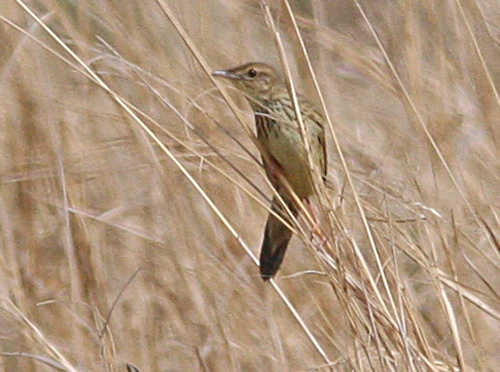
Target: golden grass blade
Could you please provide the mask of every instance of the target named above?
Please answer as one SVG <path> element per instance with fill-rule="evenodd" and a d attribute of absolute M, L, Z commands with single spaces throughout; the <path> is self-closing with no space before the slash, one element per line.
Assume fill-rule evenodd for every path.
<path fill-rule="evenodd" d="M 174 163 L 200 194 L 224 225 L 236 239 L 254 263 L 258 264 L 258 261 L 249 248 L 243 241 L 237 232 L 208 195 L 187 170 L 151 130 L 135 113 L 127 102 L 126 102 L 107 86 L 103 80 L 97 75 L 69 48 L 65 44 L 50 28 L 46 25 L 20 0 L 16 0 L 21 7 L 34 19 L 38 22 L 43 29 L 67 52 L 71 55 L 97 84 L 107 92 L 142 128 L 147 134 L 162 150 Z M 326 355 L 319 345 L 300 317 L 289 301 L 286 301 L 286 305 L 299 322 L 306 332 L 306 334 L 321 355 Z M 169 11 L 165 4 L 159 3 L 166 14 L 175 26 L 178 31 L 182 29 L 180 25 Z M 286 298 L 278 286 L 274 283 L 273 287 L 280 295 L 282 299 Z M 201 63 L 209 76 L 208 64 Z M 185 40 L 189 40 L 186 33 L 181 33 Z M 237 110 L 234 110 L 235 116 L 239 117 Z M 189 43 L 190 46 L 195 50 L 193 45 Z M 229 97 L 226 98 L 230 101 Z"/>
<path fill-rule="evenodd" d="M 457 191 L 464 201 L 469 211 L 474 217 L 477 224 L 482 227 L 479 218 L 470 201 L 461 186 L 460 186 L 449 165 L 431 134 L 420 113 L 420 112 L 402 81 L 380 40 L 372 24 L 366 15 L 363 9 L 357 0 L 354 0 L 357 7 L 375 40 L 398 84 L 414 115 L 421 127 L 444 168 Z M 494 244 L 489 238 L 488 234 L 485 234 L 492 245 Z"/>
<path fill-rule="evenodd" d="M 461 15 L 462 19 L 466 26 L 468 34 L 474 46 L 474 50 L 475 50 L 482 66 L 488 82 L 490 86 L 492 92 L 496 100 L 498 106 L 500 107 L 500 96 L 492 77 L 490 70 L 486 62 L 473 30 L 469 21 L 465 13 L 462 2 L 459 0 L 455 0 L 455 4 L 456 3 Z"/>
<path fill-rule="evenodd" d="M 72 365 L 60 351 L 51 343 L 37 326 L 31 322 L 11 300 L 6 298 L 2 298 L 0 305 L 4 310 L 8 312 L 19 322 L 25 324 L 30 332 L 30 336 L 34 338 L 37 342 L 57 364 L 63 366 L 65 371 L 72 372 L 78 372 L 78 369 Z"/>

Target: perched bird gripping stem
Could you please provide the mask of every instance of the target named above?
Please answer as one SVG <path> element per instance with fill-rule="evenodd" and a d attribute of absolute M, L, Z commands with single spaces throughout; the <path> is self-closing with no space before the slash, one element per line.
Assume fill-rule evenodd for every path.
<path fill-rule="evenodd" d="M 306 199 L 312 195 L 314 191 L 312 174 L 304 140 L 308 141 L 312 161 L 325 177 L 327 169 L 327 163 L 324 124 L 325 120 L 312 104 L 298 96 L 300 112 L 307 136 L 302 137 L 296 113 L 287 87 L 274 68 L 264 63 L 249 63 L 226 70 L 213 71 L 213 76 L 230 79 L 244 95 L 254 112 L 258 143 L 267 176 L 279 195 L 273 198 L 270 214 L 266 224 L 260 256 L 260 273 L 263 280 L 268 280 L 276 274 L 283 260 L 292 232 L 282 221 L 291 222 L 290 216 L 297 217 L 298 209 L 290 193 L 291 189 L 299 199 Z"/>

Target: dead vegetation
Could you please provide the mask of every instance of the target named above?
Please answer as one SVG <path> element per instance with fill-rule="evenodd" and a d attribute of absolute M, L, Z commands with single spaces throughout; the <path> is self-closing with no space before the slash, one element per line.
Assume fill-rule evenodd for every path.
<path fill-rule="evenodd" d="M 0 297 L 0 371 L 19 371 L 353 371 L 495 371 L 500 363 L 499 242 L 499 153 L 499 5 L 494 1 L 351 1 L 270 2 L 272 7 L 257 1 L 105 1 L 6 1 L 0 5 Z M 281 271 L 273 285 L 263 283 L 254 264 L 271 194 L 251 140 L 252 118 L 241 97 L 229 87 L 211 80 L 208 71 L 254 60 L 289 66 L 294 85 L 329 113 L 329 173 L 326 188 L 319 188 L 315 204 L 322 219 L 321 236 L 313 235 L 308 217 L 302 218 Z"/>

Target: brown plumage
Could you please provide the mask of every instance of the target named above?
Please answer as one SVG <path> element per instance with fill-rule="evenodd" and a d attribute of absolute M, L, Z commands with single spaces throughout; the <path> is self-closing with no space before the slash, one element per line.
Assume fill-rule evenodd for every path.
<path fill-rule="evenodd" d="M 294 217 L 298 215 L 298 210 L 287 190 L 291 188 L 300 199 L 307 199 L 314 191 L 312 178 L 306 150 L 290 95 L 284 81 L 280 79 L 274 68 L 264 63 L 249 63 L 226 70 L 213 71 L 214 76 L 230 79 L 245 96 L 254 112 L 258 139 L 267 176 Z M 263 279 L 267 280 L 277 274 L 293 232 L 271 212 L 266 224 L 260 257 L 260 272 Z M 299 105 L 303 123 L 306 129 L 312 161 L 326 176 L 327 164 L 324 128 L 324 117 L 308 102 L 298 95 Z M 285 220 L 290 222 L 290 216 L 277 197 L 273 198 L 271 210 Z M 288 184 L 289 188 L 284 184 L 283 179 Z"/>

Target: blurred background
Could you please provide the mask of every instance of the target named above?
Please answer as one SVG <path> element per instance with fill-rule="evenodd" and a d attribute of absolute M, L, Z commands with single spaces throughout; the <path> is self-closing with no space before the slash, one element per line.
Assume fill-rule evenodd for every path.
<path fill-rule="evenodd" d="M 0 11 L 0 371 L 124 371 L 127 362 L 144 371 L 496 371 L 500 362 L 500 272 L 499 217 L 500 63 L 500 3 L 494 0 L 462 1 L 351 1 L 301 0 L 263 3 L 254 0 L 164 1 L 1 1 Z M 322 107 L 288 7 L 292 10 L 347 166 L 343 165 L 330 128 L 328 131 L 329 172 L 327 190 L 319 202 L 327 245 L 306 233 L 293 239 L 277 281 L 321 347 L 315 347 L 271 285 L 261 281 L 255 263 L 180 167 L 188 172 L 255 255 L 259 253 L 270 191 L 246 126 L 253 129 L 253 117 L 242 96 L 223 83 L 244 120 L 240 123 L 200 63 L 201 59 L 211 71 L 257 60 L 282 68 L 270 19 L 278 29 L 297 90 Z M 59 39 L 108 85 L 110 92 L 99 86 L 59 44 Z M 167 149 L 166 153 L 118 102 L 116 96 L 127 102 Z M 372 233 L 368 235 L 355 198 L 359 198 Z M 21 4 L 31 10 L 56 36 L 48 34 Z M 346 169 L 354 180 L 351 188 Z"/>

